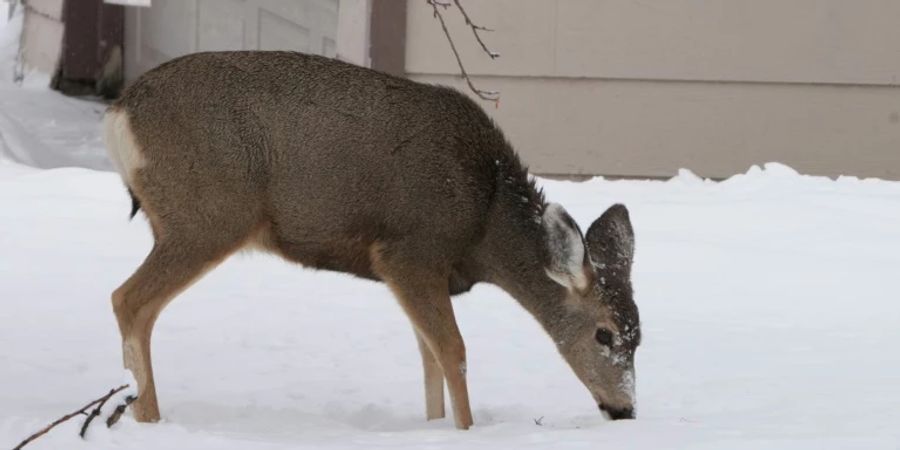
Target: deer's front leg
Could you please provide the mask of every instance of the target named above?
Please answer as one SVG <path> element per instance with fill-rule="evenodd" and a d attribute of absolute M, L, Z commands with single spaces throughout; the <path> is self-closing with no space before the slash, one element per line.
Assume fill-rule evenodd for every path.
<path fill-rule="evenodd" d="M 447 286 L 447 278 L 431 274 L 400 274 L 383 272 L 383 278 L 392 290 L 420 336 L 437 361 L 446 379 L 453 409 L 455 424 L 458 429 L 468 429 L 473 423 L 469 403 L 466 380 L 466 362 L 465 347 L 456 323 Z"/>
<path fill-rule="evenodd" d="M 426 409 L 426 415 L 428 421 L 445 417 L 444 398 L 444 377 L 443 372 L 439 363 L 417 330 L 416 335 L 418 345 L 421 355 L 423 365 Z"/>

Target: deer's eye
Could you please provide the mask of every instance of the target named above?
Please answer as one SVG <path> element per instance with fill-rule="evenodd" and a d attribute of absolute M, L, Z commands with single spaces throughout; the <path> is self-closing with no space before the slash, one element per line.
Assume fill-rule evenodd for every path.
<path fill-rule="evenodd" d="M 613 335 L 611 331 L 607 329 L 603 328 L 599 328 L 595 334 L 595 338 L 598 343 L 607 347 L 612 347 L 613 341 Z"/>

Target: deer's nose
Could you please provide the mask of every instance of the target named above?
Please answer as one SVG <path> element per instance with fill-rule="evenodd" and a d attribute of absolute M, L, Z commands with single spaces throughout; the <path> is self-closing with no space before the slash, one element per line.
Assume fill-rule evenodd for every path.
<path fill-rule="evenodd" d="M 634 419 L 635 417 L 634 409 L 632 407 L 622 408 L 609 408 L 602 405 L 598 405 L 601 410 L 607 413 L 612 420 L 630 419 Z"/>

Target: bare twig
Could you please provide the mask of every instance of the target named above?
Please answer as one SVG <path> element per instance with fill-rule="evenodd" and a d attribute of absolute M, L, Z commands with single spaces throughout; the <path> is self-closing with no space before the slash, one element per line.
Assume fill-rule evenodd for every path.
<path fill-rule="evenodd" d="M 112 389 L 97 405 L 91 412 L 88 416 L 83 424 L 79 434 L 80 438 L 84 438 L 88 428 L 93 419 L 101 414 L 102 408 L 107 401 L 116 393 L 120 390 L 128 386 L 125 385 L 117 389 Z"/>
<path fill-rule="evenodd" d="M 455 4 L 463 16 L 467 25 L 471 28 L 474 36 L 482 48 L 492 60 L 498 58 L 500 54 L 492 51 L 488 48 L 481 38 L 479 31 L 491 32 L 495 30 L 490 29 L 483 26 L 477 25 L 472 21 L 458 0 L 453 0 Z"/>
<path fill-rule="evenodd" d="M 439 8 L 440 6 L 446 10 L 451 4 L 436 0 L 426 0 L 426 3 L 432 6 L 434 17 L 438 19 L 450 45 L 452 51 L 457 61 L 461 74 L 471 91 L 475 93 L 480 98 L 487 101 L 499 102 L 499 92 L 495 91 L 487 91 L 476 88 L 474 84 L 466 71 L 461 59 L 446 25 L 442 14 Z M 475 30 L 474 26 L 465 14 L 468 25 L 473 26 L 473 33 Z M 493 55 L 489 50 L 488 55 Z"/>
<path fill-rule="evenodd" d="M 16 446 L 13 450 L 19 450 L 29 443 L 50 431 L 51 429 L 68 420 L 79 415 L 87 415 L 86 410 L 97 404 L 104 404 L 110 397 L 130 386 L 126 384 L 112 390 L 105 395 L 91 402 L 79 409 L 58 419 L 44 428 L 28 437 Z M 92 416 L 88 416 L 86 423 L 82 430 L 81 436 L 83 437 L 87 424 L 90 420 Z"/>

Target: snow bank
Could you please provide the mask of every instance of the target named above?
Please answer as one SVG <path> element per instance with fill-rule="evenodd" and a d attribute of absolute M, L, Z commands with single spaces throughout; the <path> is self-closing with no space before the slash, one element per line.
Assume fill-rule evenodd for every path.
<path fill-rule="evenodd" d="M 30 86 L 30 81 L 24 86 L 0 81 L 0 158 L 39 168 L 84 167 L 102 170 L 111 170 L 112 166 L 105 153 L 100 133 L 100 123 L 106 106 L 102 103 L 64 96 L 60 93 L 47 88 L 46 84 L 41 87 Z"/>

